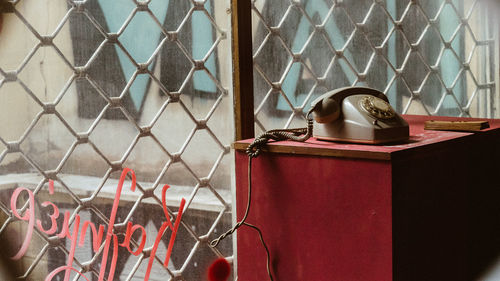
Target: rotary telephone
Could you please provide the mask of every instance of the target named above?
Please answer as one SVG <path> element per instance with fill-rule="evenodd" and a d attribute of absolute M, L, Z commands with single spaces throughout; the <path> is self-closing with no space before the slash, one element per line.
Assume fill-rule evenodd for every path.
<path fill-rule="evenodd" d="M 408 124 L 402 117 L 398 115 L 390 105 L 386 96 L 381 92 L 372 88 L 360 87 L 347 87 L 331 91 L 322 95 L 312 102 L 311 107 L 314 117 L 313 132 L 312 136 L 322 140 L 376 144 L 403 141 L 409 139 L 409 128 Z"/>

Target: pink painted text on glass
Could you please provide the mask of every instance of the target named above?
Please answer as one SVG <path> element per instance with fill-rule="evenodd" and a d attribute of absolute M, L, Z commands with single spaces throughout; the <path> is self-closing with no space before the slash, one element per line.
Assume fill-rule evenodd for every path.
<path fill-rule="evenodd" d="M 124 247 L 132 254 L 138 256 L 144 249 L 146 241 L 146 232 L 143 226 L 128 222 L 126 230 L 125 237 L 121 243 L 118 243 L 118 237 L 113 231 L 122 189 L 127 175 L 130 172 L 131 182 L 130 190 L 134 191 L 136 186 L 136 180 L 135 173 L 130 168 L 125 168 L 122 173 L 118 184 L 108 224 L 107 232 L 104 232 L 106 227 L 100 224 L 98 230 L 93 222 L 87 221 L 81 222 L 80 214 L 75 214 L 73 222 L 73 229 L 71 232 L 69 229 L 71 215 L 69 211 L 65 211 L 62 229 L 57 234 L 57 225 L 56 220 L 59 216 L 59 209 L 54 203 L 47 201 L 42 203 L 43 207 L 51 207 L 52 211 L 49 215 L 51 222 L 51 227 L 48 229 L 44 229 L 40 220 L 35 220 L 35 199 L 32 191 L 23 187 L 19 187 L 14 190 L 10 202 L 11 209 L 14 216 L 18 219 L 28 222 L 28 226 L 24 240 L 19 250 L 11 259 L 17 260 L 21 259 L 27 252 L 33 233 L 35 226 L 35 222 L 38 230 L 49 235 L 56 234 L 59 238 L 67 238 L 71 244 L 67 259 L 66 264 L 55 269 L 47 275 L 45 281 L 52 281 L 57 274 L 64 271 L 64 281 L 69 281 L 71 271 L 75 272 L 86 280 L 89 280 L 84 274 L 73 267 L 74 255 L 77 246 L 83 247 L 85 236 L 89 226 L 93 243 L 92 248 L 96 253 L 101 246 L 105 234 L 104 248 L 102 252 L 102 257 L 98 281 L 104 280 L 106 267 L 110 248 L 112 243 L 111 262 L 106 280 L 113 280 L 118 256 L 118 246 Z M 144 280 L 148 281 L 156 252 L 162 237 L 170 226 L 171 233 L 166 255 L 164 261 L 163 266 L 167 267 L 171 254 L 182 216 L 185 204 L 185 198 L 182 198 L 174 224 L 172 224 L 170 216 L 167 210 L 166 201 L 166 192 L 169 186 L 165 184 L 162 189 L 162 204 L 165 220 L 162 224 L 158 232 L 149 257 L 148 265 Z M 28 193 L 28 205 L 22 216 L 19 212 L 17 205 L 18 197 L 23 192 Z M 136 231 L 140 231 L 141 235 L 138 247 L 134 250 L 130 248 L 131 237 Z M 54 191 L 53 180 L 49 180 L 49 193 L 53 195 Z"/>

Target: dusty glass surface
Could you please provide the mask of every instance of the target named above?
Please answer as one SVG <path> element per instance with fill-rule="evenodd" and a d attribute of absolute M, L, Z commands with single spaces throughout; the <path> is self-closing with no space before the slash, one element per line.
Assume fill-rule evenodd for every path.
<path fill-rule="evenodd" d="M 30 280 L 45 280 L 47 275 L 54 280 L 65 280 L 67 271 L 71 280 L 98 280 L 100 275 L 107 279 L 114 273 L 114 280 L 144 280 L 151 260 L 149 280 L 202 280 L 210 263 L 218 257 L 232 257 L 232 241 L 229 237 L 216 249 L 210 248 L 207 243 L 231 225 L 231 158 L 229 145 L 233 139 L 233 117 L 231 83 L 230 28 L 229 1 L 134 1 L 130 0 L 46 1 L 1 1 L 0 60 L 0 235 L 3 257 L 22 255 L 11 266 L 14 275 Z M 167 267 L 162 267 L 172 236 L 172 229 L 182 210 L 182 216 Z M 82 240 L 84 227 L 88 231 L 81 244 L 72 251 L 71 236 L 58 235 L 65 229 L 76 232 Z M 119 194 L 119 179 L 125 167 L 135 171 L 136 189 L 131 191 L 132 177 L 130 172 Z M 158 233 L 167 219 L 162 206 L 165 201 L 173 225 L 162 235 Z M 101 241 L 84 222 L 104 227 L 104 235 Z M 24 252 L 22 245 L 31 228 L 32 238 Z M 56 271 L 72 260 L 73 270 Z M 57 206 L 59 214 L 54 224 L 50 216 Z M 162 189 L 166 183 L 170 186 L 163 201 Z M 64 226 L 65 211 L 69 214 L 69 228 Z M 134 226 L 132 235 L 126 230 L 129 222 Z M 114 253 L 114 234 L 120 244 Z M 132 239 L 128 250 L 125 240 L 127 236 Z M 34 214 L 34 225 L 30 225 L 30 214 Z M 50 192 L 50 181 L 54 182 L 54 191 Z M 113 216 L 114 202 L 119 203 Z M 183 197 L 186 205 L 180 208 Z M 155 258 L 149 258 L 155 250 Z M 103 258 L 108 250 L 108 259 Z"/>
<path fill-rule="evenodd" d="M 295 1 L 282 0 L 276 1 L 257 0 L 252 2 L 255 105 L 256 133 L 275 128 L 305 127 L 304 115 L 313 99 L 332 89 L 355 85 L 369 86 L 384 92 L 398 112 L 408 114 L 489 117 L 498 116 L 498 53 L 499 15 L 498 1 L 453 0 L 449 1 L 350 0 L 346 1 L 311 0 Z"/>

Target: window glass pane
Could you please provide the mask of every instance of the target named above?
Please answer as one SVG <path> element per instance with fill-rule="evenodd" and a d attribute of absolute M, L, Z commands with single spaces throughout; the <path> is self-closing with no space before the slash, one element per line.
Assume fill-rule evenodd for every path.
<path fill-rule="evenodd" d="M 229 1 L 134 1 L 130 0 L 46 1 L 21 0 L 1 3 L 0 48 L 0 234 L 2 257 L 17 256 L 12 263 L 13 274 L 32 280 L 65 280 L 67 273 L 71 280 L 98 280 L 100 276 L 117 280 L 144 280 L 149 273 L 149 280 L 167 280 L 181 277 L 185 280 L 204 280 L 208 267 L 217 257 L 232 257 L 232 239 L 225 239 L 216 249 L 207 244 L 231 225 L 232 158 L 229 145 L 233 140 L 233 122 Z M 164 268 L 170 244 L 172 253 Z M 122 186 L 119 180 L 130 169 Z M 102 238 L 98 235 L 100 225 L 104 230 Z M 69 263 L 73 269 L 63 269 Z"/>
<path fill-rule="evenodd" d="M 253 28 L 254 72 L 256 127 L 257 132 L 280 127 L 305 127 L 303 113 L 309 109 L 310 102 L 316 97 L 332 89 L 353 85 L 373 87 L 384 92 L 398 112 L 409 114 L 418 114 L 483 117 L 495 117 L 495 104 L 498 98 L 495 69 L 498 64 L 498 3 L 491 1 L 458 0 L 454 1 L 373 1 L 369 0 L 357 1 L 269 1 L 254 1 L 252 9 Z"/>

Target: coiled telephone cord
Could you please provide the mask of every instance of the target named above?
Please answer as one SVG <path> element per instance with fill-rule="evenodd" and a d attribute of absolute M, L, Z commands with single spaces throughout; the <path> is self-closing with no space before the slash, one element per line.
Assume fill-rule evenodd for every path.
<path fill-rule="evenodd" d="M 230 229 L 209 243 L 211 247 L 217 247 L 221 240 L 234 233 L 240 226 L 244 225 L 254 229 L 258 232 L 260 240 L 265 249 L 267 257 L 267 272 L 270 280 L 274 281 L 271 271 L 271 265 L 270 252 L 265 242 L 261 231 L 257 226 L 247 223 L 246 220 L 249 214 L 251 203 L 252 183 L 251 179 L 252 173 L 252 159 L 258 157 L 261 152 L 263 147 L 271 140 L 278 141 L 290 140 L 299 142 L 303 142 L 311 137 L 313 128 L 312 109 L 306 114 L 307 124 L 307 128 L 287 129 L 280 129 L 270 130 L 260 135 L 247 147 L 246 152 L 249 158 L 248 165 L 248 196 L 246 210 L 243 218 Z"/>

